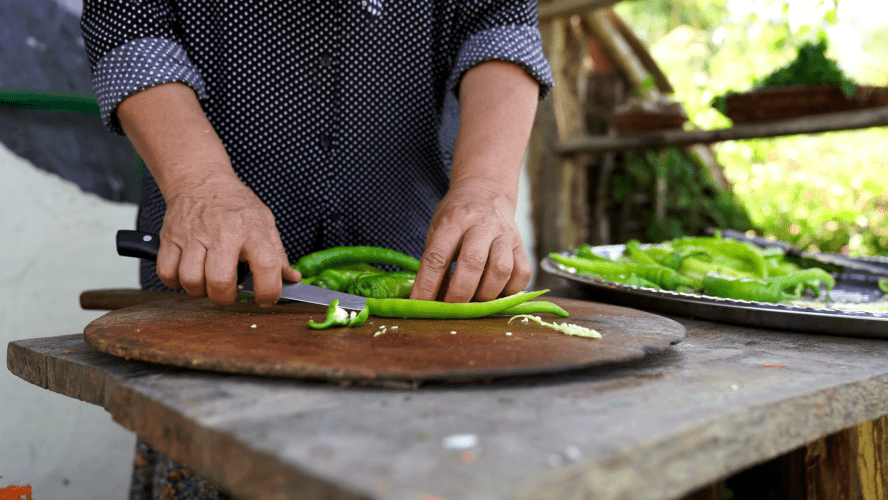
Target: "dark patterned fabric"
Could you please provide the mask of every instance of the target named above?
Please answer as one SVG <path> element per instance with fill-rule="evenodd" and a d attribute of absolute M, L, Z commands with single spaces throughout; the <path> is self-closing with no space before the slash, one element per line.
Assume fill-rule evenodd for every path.
<path fill-rule="evenodd" d="M 268 0 L 211 2 L 198 0 L 85 0 L 82 27 L 103 119 L 111 131 L 122 133 L 114 115 L 117 105 L 129 95 L 162 82 L 182 82 L 194 88 L 205 113 L 224 143 L 236 173 L 273 212 L 290 262 L 309 252 L 340 245 L 386 246 L 420 258 L 431 215 L 446 191 L 459 116 L 458 87 L 462 75 L 473 66 L 490 59 L 516 62 L 540 83 L 540 98 L 550 90 L 552 73 L 542 53 L 535 0 L 415 0 L 396 2 L 377 0 Z M 131 500 L 228 498 L 208 483 L 139 442 Z M 157 185 L 146 170 L 137 223 L 139 230 L 159 234 L 166 206 Z M 145 289 L 164 290 L 153 263 L 142 261 L 141 282 Z"/>
<path fill-rule="evenodd" d="M 110 129 L 120 132 L 114 113 L 118 103 L 132 93 L 160 83 L 178 81 L 191 85 L 225 146 L 238 175 L 272 211 L 291 262 L 309 252 L 337 245 L 372 245 L 389 247 L 420 257 L 432 212 L 446 191 L 458 116 L 457 88 L 462 75 L 475 64 L 492 59 L 515 62 L 540 82 L 541 97 L 551 85 L 551 72 L 542 52 L 533 0 L 418 0 L 410 2 L 299 0 L 205 2 L 197 0 L 85 0 L 82 26 L 103 118 Z M 166 206 L 155 182 L 144 181 L 138 228 L 158 233 Z M 151 264 L 145 264 L 141 280 L 146 288 L 163 288 Z"/>

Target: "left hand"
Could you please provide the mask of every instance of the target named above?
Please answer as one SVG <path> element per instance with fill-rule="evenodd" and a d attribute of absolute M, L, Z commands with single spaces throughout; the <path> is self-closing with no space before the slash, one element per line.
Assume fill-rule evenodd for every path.
<path fill-rule="evenodd" d="M 424 300 L 443 300 L 447 302 L 490 301 L 500 296 L 517 293 L 527 286 L 531 277 L 531 270 L 515 220 L 521 165 L 535 115 L 539 93 L 539 84 L 516 64 L 495 60 L 481 63 L 467 71 L 460 84 L 460 122 L 454 149 L 449 189 L 433 214 L 426 240 L 426 247 L 410 298 Z M 456 268 L 451 278 L 450 267 L 455 261 Z"/>
<path fill-rule="evenodd" d="M 503 295 L 511 295 L 524 289 L 530 281 L 531 270 L 515 220 L 516 207 L 509 197 L 497 192 L 488 182 L 472 179 L 452 186 L 435 211 L 428 232 L 426 247 L 410 298 L 435 301 L 444 291 L 443 301 L 450 302 L 488 301 Z M 453 276 L 449 276 L 452 262 L 457 264 Z"/>

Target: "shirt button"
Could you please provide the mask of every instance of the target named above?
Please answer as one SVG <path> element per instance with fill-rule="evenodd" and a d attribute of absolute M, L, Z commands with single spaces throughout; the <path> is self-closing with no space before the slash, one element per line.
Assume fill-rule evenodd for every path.
<path fill-rule="evenodd" d="M 326 134 L 321 134 L 320 139 L 320 144 L 322 148 L 326 151 L 329 151 L 332 145 L 332 140 L 330 136 Z"/>
<path fill-rule="evenodd" d="M 331 57 L 330 55 L 326 53 L 322 53 L 320 57 L 320 65 L 325 68 L 330 66 L 331 62 Z"/>

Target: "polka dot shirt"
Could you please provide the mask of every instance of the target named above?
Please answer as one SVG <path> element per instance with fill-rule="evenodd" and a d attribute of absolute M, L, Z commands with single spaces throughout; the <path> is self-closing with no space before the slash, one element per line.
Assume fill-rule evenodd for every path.
<path fill-rule="evenodd" d="M 122 134 L 114 113 L 117 105 L 131 93 L 165 82 L 183 82 L 194 89 L 207 116 L 224 143 L 237 175 L 272 211 L 291 262 L 308 252 L 337 245 L 372 245 L 389 247 L 420 257 L 432 212 L 446 191 L 458 119 L 458 85 L 464 72 L 486 59 L 516 62 L 540 83 L 541 98 L 551 86 L 551 72 L 542 52 L 535 2 L 519 0 L 282 0 L 209 2 L 197 0 L 85 0 L 82 27 L 103 119 L 111 130 Z M 165 208 L 163 198 L 154 180 L 146 172 L 137 225 L 143 231 L 160 232 Z M 143 262 L 141 279 L 145 288 L 163 289 L 152 263 Z"/>

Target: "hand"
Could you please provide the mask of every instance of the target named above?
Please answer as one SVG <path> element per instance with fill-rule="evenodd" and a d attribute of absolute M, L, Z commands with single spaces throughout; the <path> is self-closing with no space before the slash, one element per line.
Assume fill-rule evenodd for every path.
<path fill-rule="evenodd" d="M 468 70 L 460 83 L 460 123 L 454 150 L 449 190 L 436 209 L 431 221 L 421 265 L 411 293 L 412 299 L 435 300 L 444 292 L 443 300 L 449 302 L 486 301 L 521 291 L 529 283 L 531 271 L 515 221 L 519 180 L 522 160 L 534 118 L 540 85 L 519 66 L 505 61 L 486 61 Z M 453 276 L 448 276 L 453 262 L 457 264 Z"/>
<path fill-rule="evenodd" d="M 182 83 L 172 82 L 149 87 L 124 99 L 116 109 L 120 124 L 153 175 L 167 203 L 157 262 L 157 274 L 167 286 L 174 289 L 183 288 L 191 296 L 207 296 L 218 306 L 232 305 L 237 297 L 237 265 L 239 261 L 247 262 L 254 279 L 255 301 L 265 308 L 273 305 L 279 298 L 282 281 L 300 281 L 301 275 L 289 266 L 271 211 L 236 176 L 222 142 L 205 116 L 193 90 Z"/>
<path fill-rule="evenodd" d="M 488 301 L 503 295 L 511 295 L 524 289 L 530 281 L 531 271 L 515 220 L 515 206 L 508 197 L 499 193 L 482 180 L 474 179 L 453 185 L 438 206 L 433 216 L 427 238 L 426 247 L 410 299 L 435 300 L 444 291 L 443 301 L 449 302 Z M 456 269 L 447 283 L 452 262 L 456 262 Z"/>
<path fill-rule="evenodd" d="M 167 210 L 162 228 L 157 263 L 157 274 L 167 286 L 174 289 L 184 288 L 189 295 L 199 297 L 208 296 L 215 305 L 226 306 L 233 304 L 237 297 L 237 266 L 239 262 L 247 262 L 254 279 L 255 299 L 261 307 L 271 307 L 279 299 L 282 280 L 294 282 L 301 279 L 300 273 L 290 267 L 271 212 L 254 193 L 237 179 L 233 174 L 206 176 L 198 180 L 190 179 L 189 184 L 178 185 L 167 194 Z"/>

